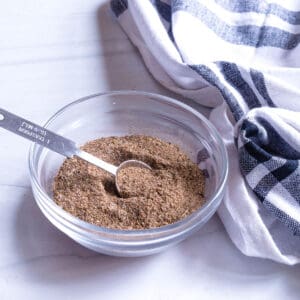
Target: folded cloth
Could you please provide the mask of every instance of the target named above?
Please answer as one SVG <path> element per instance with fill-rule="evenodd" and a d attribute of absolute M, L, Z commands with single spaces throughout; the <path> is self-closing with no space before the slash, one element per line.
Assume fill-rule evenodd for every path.
<path fill-rule="evenodd" d="M 281 1 L 230 0 L 169 0 L 111 0 L 111 7 L 123 29 L 139 50 L 147 67 L 156 79 L 164 86 L 186 97 L 213 108 L 210 119 L 221 133 L 229 154 L 229 178 L 227 191 L 218 213 L 229 235 L 236 246 L 246 255 L 271 259 L 278 262 L 289 264 L 295 264 L 300 262 L 300 72 L 300 2 L 295 0 Z"/>

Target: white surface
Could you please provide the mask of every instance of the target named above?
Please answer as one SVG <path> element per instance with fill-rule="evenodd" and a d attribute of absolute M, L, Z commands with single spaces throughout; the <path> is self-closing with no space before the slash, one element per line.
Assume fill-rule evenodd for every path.
<path fill-rule="evenodd" d="M 245 257 L 233 246 L 216 216 L 202 230 L 189 239 L 161 254 L 137 259 L 114 258 L 97 254 L 76 244 L 53 227 L 41 214 L 34 201 L 29 185 L 27 166 L 27 152 L 29 143 L 0 129 L 0 217 L 1 223 L 0 246 L 0 299 L 180 299 L 242 299 L 299 299 L 300 289 L 300 266 L 290 267 L 263 260 Z M 100 91 L 120 89 L 135 89 L 153 91 L 167 95 L 172 95 L 154 81 L 146 70 L 138 54 L 107 10 L 108 6 L 101 0 L 65 0 L 61 1 L 11 0 L 1 2 L 0 19 L 0 79 L 1 95 L 0 106 L 43 124 L 57 109 L 75 99 Z"/>

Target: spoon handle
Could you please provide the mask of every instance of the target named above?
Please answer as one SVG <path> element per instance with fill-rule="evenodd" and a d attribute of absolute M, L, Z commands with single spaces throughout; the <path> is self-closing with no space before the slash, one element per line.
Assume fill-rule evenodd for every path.
<path fill-rule="evenodd" d="M 0 126 L 7 130 L 12 132 L 27 139 L 37 143 L 51 150 L 63 155 L 67 157 L 71 157 L 77 154 L 79 150 L 74 142 L 50 131 L 45 128 L 33 123 L 32 122 L 13 114 L 5 110 L 0 108 Z"/>

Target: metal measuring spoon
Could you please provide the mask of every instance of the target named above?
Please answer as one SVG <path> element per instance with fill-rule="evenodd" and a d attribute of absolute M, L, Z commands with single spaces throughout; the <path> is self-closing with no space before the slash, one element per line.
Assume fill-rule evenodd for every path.
<path fill-rule="evenodd" d="M 132 167 L 137 167 L 151 169 L 151 167 L 142 161 L 136 160 L 127 160 L 121 163 L 118 167 L 104 161 L 78 148 L 75 142 L 57 134 L 45 128 L 40 126 L 0 108 L 0 126 L 9 131 L 22 137 L 37 143 L 51 150 L 69 158 L 76 156 L 106 171 L 115 176 L 116 189 L 120 195 L 120 187 L 118 184 L 118 176 L 120 171 L 125 168 Z"/>

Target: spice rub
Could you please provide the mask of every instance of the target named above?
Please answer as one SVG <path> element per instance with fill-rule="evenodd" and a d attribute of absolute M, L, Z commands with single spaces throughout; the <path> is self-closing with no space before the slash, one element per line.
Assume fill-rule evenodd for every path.
<path fill-rule="evenodd" d="M 100 226 L 117 229 L 145 229 L 158 227 L 173 223 L 189 215 L 204 204 L 204 186 L 205 180 L 202 172 L 178 146 L 154 137 L 138 135 L 102 138 L 89 142 L 82 147 L 82 149 L 110 163 L 117 165 L 126 160 L 131 159 L 140 160 L 150 165 L 152 170 L 141 168 L 132 167 L 124 169 L 120 175 L 119 182 L 122 186 L 122 194 L 118 195 L 115 185 L 115 178 L 105 171 L 76 157 L 65 160 L 54 180 L 54 199 L 57 204 L 73 215 L 87 222 Z"/>

